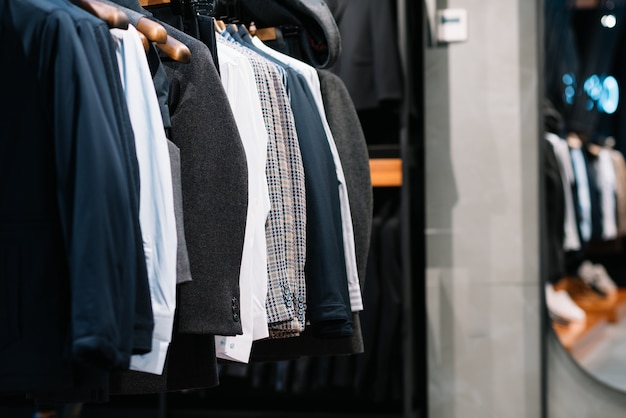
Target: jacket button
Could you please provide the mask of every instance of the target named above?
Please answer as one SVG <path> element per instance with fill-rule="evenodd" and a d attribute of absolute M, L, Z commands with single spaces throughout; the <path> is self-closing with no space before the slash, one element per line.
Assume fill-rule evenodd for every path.
<path fill-rule="evenodd" d="M 233 319 L 235 322 L 239 322 L 239 303 L 237 298 L 233 297 L 231 301 L 232 303 L 232 307 Z"/>

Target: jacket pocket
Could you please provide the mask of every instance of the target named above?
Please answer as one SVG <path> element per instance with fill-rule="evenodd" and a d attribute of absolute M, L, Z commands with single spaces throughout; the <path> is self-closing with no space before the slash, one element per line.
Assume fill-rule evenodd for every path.
<path fill-rule="evenodd" d="M 17 246 L 0 247 L 0 348 L 5 347 L 21 337 L 21 284 L 23 279 L 22 274 L 20 253 Z"/>

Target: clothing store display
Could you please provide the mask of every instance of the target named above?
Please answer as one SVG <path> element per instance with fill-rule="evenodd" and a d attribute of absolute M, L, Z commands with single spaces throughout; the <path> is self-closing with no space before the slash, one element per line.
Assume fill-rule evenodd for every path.
<path fill-rule="evenodd" d="M 111 25 L 67 0 L 0 1 L 0 46 L 17 58 L 8 73 L 15 82 L 7 89 L 17 100 L 3 104 L 2 124 L 7 152 L 0 169 L 8 180 L 0 188 L 9 199 L 1 206 L 0 241 L 0 286 L 6 299 L 0 312 L 0 391 L 23 394 L 39 403 L 108 402 L 111 395 L 135 395 L 210 389 L 220 384 L 220 374 L 256 370 L 269 360 L 274 390 L 288 391 L 295 370 L 305 371 L 298 387 L 350 386 L 356 363 L 351 355 L 365 352 L 360 318 L 372 227 L 373 195 L 367 146 L 354 103 L 342 78 L 328 70 L 340 54 L 340 39 L 335 20 L 324 2 L 301 0 L 293 1 L 241 2 L 241 16 L 254 16 L 257 25 L 270 24 L 287 33 L 294 24 L 297 35 L 286 42 L 298 52 L 275 49 L 241 24 L 229 22 L 223 32 L 200 3 L 166 3 L 142 7 L 138 0 L 96 0 L 124 16 L 124 25 Z M 140 23 L 151 22 L 167 34 L 167 39 L 189 51 L 191 60 L 179 60 Z M 390 222 L 385 246 L 395 249 L 401 225 Z M 394 369 L 379 384 L 394 393 L 399 370 Z M 395 288 L 401 278 L 395 266 L 387 284 Z"/>

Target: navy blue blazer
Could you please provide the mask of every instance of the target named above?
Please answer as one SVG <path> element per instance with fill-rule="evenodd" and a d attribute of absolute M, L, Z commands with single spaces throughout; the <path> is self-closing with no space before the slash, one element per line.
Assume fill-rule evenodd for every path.
<path fill-rule="evenodd" d="M 87 364 L 98 370 L 126 369 L 133 351 L 150 349 L 135 336 L 152 337 L 152 311 L 145 311 L 144 321 L 137 321 L 137 290 L 143 283 L 148 290 L 138 216 L 138 180 L 133 138 L 127 136 L 117 117 L 114 96 L 99 94 L 101 86 L 110 86 L 111 74 L 105 72 L 101 47 L 94 32 L 89 32 L 86 20 L 79 35 L 77 17 L 53 2 L 29 0 L 18 3 L 2 0 L 0 4 L 0 47 L 11 59 L 11 66 L 2 67 L 2 75 L 8 82 L 4 90 L 13 100 L 0 103 L 1 147 L 0 166 L 0 277 L 0 391 L 43 391 L 71 386 L 73 364 Z"/>

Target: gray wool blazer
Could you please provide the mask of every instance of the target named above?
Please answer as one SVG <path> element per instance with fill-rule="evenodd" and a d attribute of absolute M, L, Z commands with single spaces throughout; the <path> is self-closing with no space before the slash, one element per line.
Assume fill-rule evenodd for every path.
<path fill-rule="evenodd" d="M 205 44 L 168 25 L 164 24 L 169 34 L 188 46 L 192 55 L 191 62 L 187 64 L 162 60 L 170 83 L 171 141 L 180 148 L 183 207 L 188 254 L 193 280 L 178 287 L 178 331 L 183 333 L 231 335 L 242 334 L 239 307 L 239 278 L 247 211 L 247 162 L 238 129 L 225 92 L 208 48 Z"/>

